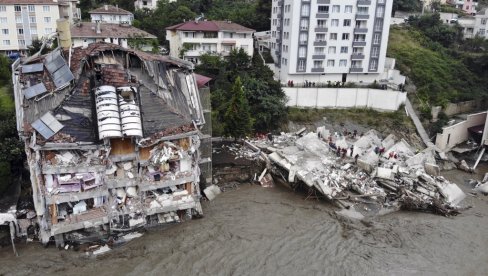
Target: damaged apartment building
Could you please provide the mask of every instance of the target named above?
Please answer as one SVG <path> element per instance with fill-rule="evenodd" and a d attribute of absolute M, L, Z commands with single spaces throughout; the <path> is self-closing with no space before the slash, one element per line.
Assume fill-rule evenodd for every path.
<path fill-rule="evenodd" d="M 192 64 L 180 60 L 123 48 L 117 45 L 102 42 L 90 44 L 85 48 L 73 48 L 61 39 L 61 46 L 45 55 L 38 54 L 23 60 L 17 60 L 13 65 L 13 77 L 18 131 L 24 141 L 31 180 L 35 214 L 31 220 L 18 222 L 18 232 L 25 235 L 28 224 L 38 225 L 36 233 L 44 245 L 54 238 L 57 245 L 87 237 L 98 237 L 129 231 L 143 227 L 185 220 L 202 213 L 200 202 L 200 164 L 202 159 L 211 160 L 202 156 L 200 149 L 202 141 L 201 127 L 206 123 Z"/>

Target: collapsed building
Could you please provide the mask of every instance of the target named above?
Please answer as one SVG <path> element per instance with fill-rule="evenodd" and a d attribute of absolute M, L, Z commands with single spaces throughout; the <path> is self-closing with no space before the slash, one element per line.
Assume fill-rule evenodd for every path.
<path fill-rule="evenodd" d="M 25 60 L 17 60 L 13 65 L 13 77 L 18 133 L 24 141 L 31 181 L 35 213 L 28 222 L 18 223 L 18 233 L 25 235 L 30 224 L 38 224 L 37 236 L 46 245 L 53 236 L 58 246 L 67 240 L 76 240 L 80 235 L 97 236 L 129 231 L 143 226 L 156 225 L 184 220 L 203 213 L 200 203 L 200 162 L 201 128 L 206 123 L 192 64 L 176 59 L 123 48 L 117 45 L 100 42 L 91 44 L 85 48 L 58 48 L 45 55 L 36 55 Z"/>
<path fill-rule="evenodd" d="M 307 197 L 325 198 L 333 202 L 350 215 L 361 217 L 382 214 L 402 209 L 428 211 L 448 216 L 457 214 L 461 207 L 460 203 L 465 197 L 464 192 L 455 184 L 440 176 L 440 168 L 436 165 L 435 152 L 431 148 L 417 153 L 403 138 L 399 140 L 392 134 L 382 140 L 376 131 L 372 130 L 362 135 L 345 135 L 319 127 L 316 132 L 282 134 L 270 140 L 254 140 L 247 144 L 262 154 L 254 155 L 265 160 L 268 168 L 276 177 L 280 178 L 294 189 L 301 189 L 309 193 Z M 259 179 L 263 185 L 269 182 L 270 174 L 265 177 L 266 169 Z"/>

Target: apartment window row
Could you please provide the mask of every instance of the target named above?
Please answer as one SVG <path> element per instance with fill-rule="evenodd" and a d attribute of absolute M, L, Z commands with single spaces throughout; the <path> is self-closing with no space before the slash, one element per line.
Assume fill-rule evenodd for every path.
<path fill-rule="evenodd" d="M 284 32 L 283 35 L 283 39 L 289 39 L 289 32 Z"/>
<path fill-rule="evenodd" d="M 331 22 L 331 27 L 339 27 L 339 19 L 332 19 Z M 349 19 L 344 19 L 342 25 L 343 27 L 347 27 L 351 26 L 351 20 Z M 327 20 L 317 20 L 320 21 L 325 21 L 325 25 L 327 25 Z"/>
<path fill-rule="evenodd" d="M 14 11 L 17 12 L 21 12 L 23 6 L 24 8 L 25 6 L 18 5 L 14 5 Z M 35 12 L 35 5 L 27 5 L 27 10 L 30 12 Z M 43 6 L 43 12 L 50 12 L 50 6 Z M 0 12 L 4 12 L 6 11 L 6 7 L 5 5 L 1 5 L 0 8 Z"/>
<path fill-rule="evenodd" d="M 329 13 L 330 10 L 329 5 L 319 5 L 318 8 L 318 13 Z M 331 13 L 340 13 L 341 11 L 341 5 L 332 5 Z M 345 5 L 344 8 L 344 13 L 352 13 L 353 9 L 353 6 L 351 5 Z"/>
<path fill-rule="evenodd" d="M 329 35 L 329 39 L 332 40 L 338 40 L 338 33 L 330 33 Z M 348 33 L 342 33 L 341 39 L 344 40 L 349 40 L 350 38 L 350 34 Z"/>
<path fill-rule="evenodd" d="M 283 52 L 286 52 L 287 54 L 289 47 L 288 45 L 283 45 L 282 48 Z"/>
<path fill-rule="evenodd" d="M 287 61 L 289 61 L 285 58 L 282 58 L 282 63 L 283 65 L 287 65 Z"/>

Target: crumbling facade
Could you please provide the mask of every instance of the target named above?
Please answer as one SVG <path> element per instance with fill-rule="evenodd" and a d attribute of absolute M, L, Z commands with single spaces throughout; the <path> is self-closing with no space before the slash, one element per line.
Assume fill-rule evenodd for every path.
<path fill-rule="evenodd" d="M 75 240 L 90 236 L 97 236 L 129 231 L 141 227 L 189 219 L 193 216 L 202 214 L 199 183 L 200 173 L 200 130 L 205 121 L 192 65 L 183 61 L 126 49 L 114 44 L 94 43 L 85 48 L 57 49 L 43 56 L 37 56 L 15 63 L 13 77 L 18 131 L 24 141 L 31 178 L 36 217 L 31 221 L 39 225 L 38 236 L 45 245 L 53 236 L 59 246 L 65 240 Z"/>

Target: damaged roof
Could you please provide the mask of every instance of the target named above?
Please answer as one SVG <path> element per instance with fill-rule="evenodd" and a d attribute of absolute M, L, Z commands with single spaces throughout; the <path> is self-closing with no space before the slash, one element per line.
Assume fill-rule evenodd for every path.
<path fill-rule="evenodd" d="M 165 136 L 180 134 L 196 130 L 195 122 L 200 120 L 200 102 L 195 106 L 195 94 L 197 82 L 191 71 L 192 67 L 182 62 L 161 56 L 123 48 L 117 45 L 101 42 L 91 44 L 86 48 L 73 48 L 71 54 L 67 51 L 55 50 L 38 58 L 30 64 L 23 64 L 18 67 L 22 89 L 20 89 L 22 110 L 23 130 L 28 132 L 36 130 L 40 140 L 66 143 L 79 142 L 99 143 L 97 114 L 95 110 L 95 88 L 104 85 L 111 85 L 115 87 L 130 86 L 137 88 L 144 139 L 155 140 Z M 62 82 L 56 72 L 61 70 L 66 73 L 60 74 Z M 40 72 L 39 64 L 44 64 Z M 62 78 L 67 75 L 73 78 Z"/>

